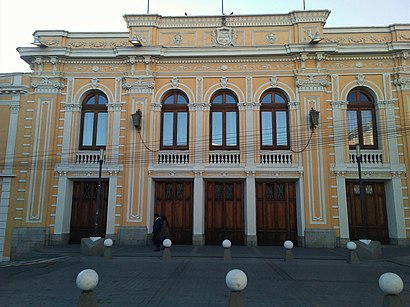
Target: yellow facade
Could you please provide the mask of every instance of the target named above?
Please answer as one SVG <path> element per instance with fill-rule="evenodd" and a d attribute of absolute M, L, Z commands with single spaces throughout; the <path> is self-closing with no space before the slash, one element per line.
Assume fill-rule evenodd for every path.
<path fill-rule="evenodd" d="M 354 237 L 349 218 L 350 184 L 355 188 L 358 174 L 355 152 L 348 144 L 348 94 L 359 88 L 368 92 L 374 102 L 376 145 L 363 151 L 362 173 L 367 195 L 372 195 L 374 187 L 381 191 L 377 198 L 385 212 L 387 225 L 376 229 L 387 236 L 389 244 L 408 244 L 410 236 L 410 207 L 408 197 L 409 180 L 406 171 L 409 160 L 410 140 L 406 130 L 409 126 L 410 80 L 408 61 L 410 46 L 410 25 L 363 28 L 325 28 L 329 10 L 299 11 L 278 15 L 167 17 L 155 15 L 124 15 L 128 31 L 120 33 L 76 33 L 44 30 L 34 32 L 42 46 L 18 49 L 22 59 L 31 65 L 32 73 L 0 75 L 0 111 L 2 123 L 0 149 L 0 255 L 4 260 L 45 244 L 65 244 L 69 241 L 76 182 L 97 181 L 99 150 L 81 150 L 83 102 L 89 93 L 100 92 L 107 97 L 106 153 L 101 176 L 108 183 L 105 236 L 115 239 L 118 244 L 146 244 L 152 225 L 152 215 L 161 201 L 156 190 L 156 182 L 192 182 L 192 244 L 208 244 L 206 234 L 209 229 L 207 186 L 209 182 L 242 182 L 244 191 L 238 195 L 243 211 L 240 230 L 245 245 L 258 245 L 259 214 L 258 186 L 292 181 L 295 191 L 289 198 L 295 199 L 296 239 L 300 246 L 317 247 L 341 246 Z M 261 148 L 261 98 L 268 89 L 279 89 L 287 98 L 287 124 L 289 145 L 284 149 L 267 150 Z M 211 146 L 212 101 L 214 94 L 227 90 L 237 98 L 238 149 L 218 150 Z M 188 98 L 188 150 L 170 150 L 162 148 L 163 100 L 172 90 L 182 93 Z M 130 117 L 138 110 L 142 111 L 142 126 L 139 134 L 133 125 Z M 311 130 L 309 113 L 312 109 L 320 111 L 318 126 Z M 136 36 L 143 46 L 134 46 L 129 41 Z M 318 42 L 311 41 L 316 35 L 322 39 Z"/>

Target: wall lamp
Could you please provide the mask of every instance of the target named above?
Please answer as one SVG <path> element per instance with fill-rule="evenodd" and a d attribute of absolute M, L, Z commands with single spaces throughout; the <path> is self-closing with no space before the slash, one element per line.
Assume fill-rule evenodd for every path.
<path fill-rule="evenodd" d="M 135 113 L 131 115 L 133 123 L 133 124 L 138 131 L 138 133 L 141 129 L 142 117 L 142 113 L 140 109 L 138 109 Z"/>
<path fill-rule="evenodd" d="M 310 40 L 309 44 L 316 44 L 323 40 L 320 35 L 319 32 L 315 32 L 317 33 L 314 35 L 310 33 L 307 35 L 311 38 L 311 42 Z"/>
<path fill-rule="evenodd" d="M 39 47 L 48 47 L 47 45 L 41 42 L 39 37 L 37 33 L 35 33 L 34 36 L 34 41 L 30 44 L 32 44 Z"/>
<path fill-rule="evenodd" d="M 310 129 L 312 130 L 316 129 L 317 126 L 319 122 L 319 114 L 320 112 L 312 108 L 311 109 L 309 112 L 310 125 Z"/>
<path fill-rule="evenodd" d="M 132 38 L 129 42 L 136 47 L 139 47 L 143 46 L 141 39 L 136 35 L 138 34 L 134 34 Z"/>

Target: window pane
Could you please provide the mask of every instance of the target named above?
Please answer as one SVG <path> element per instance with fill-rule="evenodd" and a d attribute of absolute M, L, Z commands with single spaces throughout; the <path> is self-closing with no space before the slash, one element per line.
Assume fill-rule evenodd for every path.
<path fill-rule="evenodd" d="M 173 144 L 173 113 L 171 112 L 164 112 L 163 115 L 163 136 L 162 145 L 165 146 L 172 146 Z"/>
<path fill-rule="evenodd" d="M 231 103 L 236 103 L 235 99 L 232 95 L 228 94 L 226 94 L 225 99 L 226 103 L 233 104 Z"/>
<path fill-rule="evenodd" d="M 276 114 L 276 131 L 277 145 L 280 146 L 286 146 L 288 145 L 287 134 L 287 121 L 286 112 L 284 111 L 277 111 Z"/>
<path fill-rule="evenodd" d="M 358 124 L 357 115 L 356 111 L 349 111 L 347 112 L 348 118 L 348 144 L 353 146 L 357 144 L 359 144 L 358 133 Z"/>
<path fill-rule="evenodd" d="M 215 96 L 213 100 L 212 99 L 212 103 L 217 104 L 221 104 L 222 102 L 222 96 L 221 94 L 216 96 Z"/>
<path fill-rule="evenodd" d="M 226 146 L 236 146 L 237 144 L 237 133 L 236 116 L 236 112 L 226 112 Z"/>
<path fill-rule="evenodd" d="M 174 102 L 174 95 L 171 95 L 169 96 L 165 99 L 164 104 L 173 104 Z"/>
<path fill-rule="evenodd" d="M 364 93 L 360 93 L 360 101 L 365 102 L 369 102 L 370 100 L 368 96 Z"/>
<path fill-rule="evenodd" d="M 215 146 L 222 146 L 222 112 L 213 112 L 212 115 L 212 145 Z"/>
<path fill-rule="evenodd" d="M 262 132 L 261 130 L 262 138 L 262 146 L 272 146 L 273 144 L 272 131 L 272 113 L 270 112 L 262 112 L 261 117 L 261 126 Z"/>
<path fill-rule="evenodd" d="M 86 104 L 95 104 L 95 95 L 94 95 L 90 97 L 89 97 L 87 101 L 86 100 Z"/>
<path fill-rule="evenodd" d="M 108 103 L 107 98 L 103 95 L 100 94 L 98 98 L 98 104 L 106 104 Z"/>
<path fill-rule="evenodd" d="M 284 103 L 286 102 L 284 98 L 280 95 L 279 94 L 275 94 L 275 102 L 278 103 Z"/>
<path fill-rule="evenodd" d="M 98 114 L 97 131 L 96 142 L 96 146 L 104 146 L 106 145 L 107 125 L 107 113 L 103 112 L 99 112 Z"/>
<path fill-rule="evenodd" d="M 177 144 L 178 146 L 187 145 L 187 140 L 188 126 L 187 119 L 188 113 L 186 112 L 178 112 L 177 115 Z"/>
<path fill-rule="evenodd" d="M 84 113 L 83 130 L 83 134 L 82 145 L 85 146 L 92 146 L 93 132 L 94 117 L 94 113 Z"/>
<path fill-rule="evenodd" d="M 185 97 L 181 95 L 178 95 L 177 98 L 177 103 L 180 104 L 187 104 L 187 101 Z"/>
<path fill-rule="evenodd" d="M 352 101 L 356 101 L 356 96 L 354 92 L 352 94 L 351 92 L 348 96 L 347 101 L 351 102 Z"/>
<path fill-rule="evenodd" d="M 374 136 L 373 125 L 372 112 L 369 110 L 362 110 L 361 113 L 363 140 L 363 145 L 370 145 L 370 146 L 374 145 Z"/>
<path fill-rule="evenodd" d="M 271 103 L 272 99 L 272 93 L 271 95 L 270 93 L 266 95 L 262 98 L 261 103 Z"/>

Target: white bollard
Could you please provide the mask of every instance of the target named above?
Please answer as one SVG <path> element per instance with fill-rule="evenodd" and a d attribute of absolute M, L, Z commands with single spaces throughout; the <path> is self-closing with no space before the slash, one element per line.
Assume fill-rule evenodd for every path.
<path fill-rule="evenodd" d="M 231 241 L 227 239 L 225 239 L 222 243 L 222 245 L 224 249 L 224 261 L 228 261 L 232 260 L 231 252 L 230 247 L 231 249 Z"/>
<path fill-rule="evenodd" d="M 105 245 L 104 256 L 105 258 L 110 259 L 112 258 L 112 252 L 113 240 L 109 238 L 108 238 L 104 240 L 104 247 Z"/>
<path fill-rule="evenodd" d="M 170 248 L 172 245 L 172 241 L 169 239 L 165 239 L 163 242 L 164 249 L 163 252 L 163 260 L 170 260 L 171 258 L 171 253 Z"/>
<path fill-rule="evenodd" d="M 230 270 L 227 274 L 225 279 L 227 287 L 231 290 L 230 301 L 229 306 L 232 307 L 244 307 L 245 305 L 242 296 L 241 292 L 247 285 L 247 277 L 245 273 L 241 270 L 237 269 Z"/>
<path fill-rule="evenodd" d="M 349 251 L 347 262 L 350 264 L 359 264 L 360 262 L 358 256 L 356 252 L 357 246 L 355 242 L 349 241 L 346 246 Z"/>
<path fill-rule="evenodd" d="M 388 272 L 381 275 L 379 279 L 379 286 L 382 291 L 386 294 L 383 300 L 383 307 L 400 307 L 404 306 L 399 295 L 402 291 L 404 286 L 401 277 L 394 273 Z"/>
<path fill-rule="evenodd" d="M 92 307 L 96 306 L 96 299 L 94 294 L 93 289 L 97 286 L 99 279 L 97 272 L 91 269 L 85 269 L 78 274 L 76 280 L 76 284 L 78 288 L 82 290 L 82 292 L 79 298 L 77 306 L 80 307 Z"/>
<path fill-rule="evenodd" d="M 285 254 L 284 260 L 287 262 L 289 261 L 293 261 L 294 258 L 293 255 L 292 251 L 293 247 L 294 246 L 292 241 L 288 240 L 284 242 Z"/>

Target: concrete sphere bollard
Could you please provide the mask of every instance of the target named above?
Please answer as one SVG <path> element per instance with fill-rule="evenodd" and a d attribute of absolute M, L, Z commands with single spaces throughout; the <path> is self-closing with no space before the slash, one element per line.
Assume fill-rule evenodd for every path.
<path fill-rule="evenodd" d="M 347 257 L 347 262 L 350 264 L 359 264 L 360 262 L 358 256 L 356 252 L 357 246 L 355 242 L 350 241 L 350 242 L 347 243 L 346 246 L 349 251 L 348 258 Z"/>
<path fill-rule="evenodd" d="M 169 239 L 165 239 L 163 242 L 163 246 L 166 248 L 170 248 L 172 245 L 172 241 Z"/>
<path fill-rule="evenodd" d="M 104 253 L 104 257 L 110 259 L 112 258 L 112 252 L 113 240 L 109 238 L 108 238 L 104 240 L 104 247 L 105 245 Z"/>
<path fill-rule="evenodd" d="M 350 241 L 350 243 L 349 241 L 346 245 L 348 250 L 351 251 L 355 251 L 357 248 L 357 246 L 355 242 Z"/>
<path fill-rule="evenodd" d="M 284 246 L 285 248 L 290 250 L 290 249 L 294 248 L 292 247 L 294 246 L 292 241 L 288 240 L 284 242 Z"/>
<path fill-rule="evenodd" d="M 172 245 L 172 241 L 169 239 L 165 239 L 162 244 L 163 244 L 164 248 L 163 255 L 163 260 L 167 260 L 171 259 L 171 253 L 170 248 Z"/>
<path fill-rule="evenodd" d="M 81 289 L 82 292 L 79 298 L 77 306 L 80 307 L 92 307 L 96 306 L 96 298 L 94 293 L 92 290 L 97 286 L 99 279 L 98 275 L 95 270 L 89 269 L 85 269 L 78 274 L 76 279 L 76 283 L 77 287 Z"/>
<path fill-rule="evenodd" d="M 241 292 L 247 285 L 247 277 L 245 273 L 241 270 L 237 269 L 230 270 L 227 274 L 225 279 L 227 287 L 231 290 L 230 301 L 229 307 L 241 307 L 245 306 L 244 303 Z"/>
<path fill-rule="evenodd" d="M 227 239 L 225 239 L 222 243 L 222 245 L 224 249 L 224 261 L 228 261 L 232 260 L 231 251 L 230 252 L 231 245 L 231 241 Z"/>
<path fill-rule="evenodd" d="M 403 282 L 399 275 L 389 272 L 381 275 L 379 279 L 379 286 L 382 291 L 386 294 L 383 299 L 383 306 L 390 307 L 400 307 L 404 306 L 399 295 L 403 289 Z"/>
<path fill-rule="evenodd" d="M 77 287 L 84 291 L 88 291 L 92 290 L 97 286 L 99 279 L 97 272 L 91 269 L 85 269 L 78 274 L 76 279 L 76 283 Z"/>
<path fill-rule="evenodd" d="M 222 242 L 222 246 L 225 248 L 231 248 L 231 241 L 227 239 L 226 239 Z"/>
<path fill-rule="evenodd" d="M 285 250 L 285 255 L 284 259 L 286 262 L 294 260 L 292 251 L 294 244 L 293 246 L 293 242 L 289 240 L 286 240 L 284 243 L 284 247 L 286 251 Z"/>
<path fill-rule="evenodd" d="M 379 279 L 379 286 L 382 291 L 386 294 L 391 295 L 396 295 L 401 293 L 403 289 L 403 282 L 399 275 L 389 272 L 381 275 Z"/>

